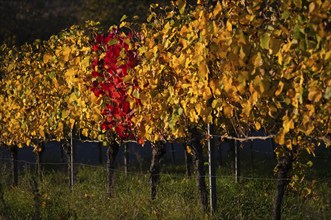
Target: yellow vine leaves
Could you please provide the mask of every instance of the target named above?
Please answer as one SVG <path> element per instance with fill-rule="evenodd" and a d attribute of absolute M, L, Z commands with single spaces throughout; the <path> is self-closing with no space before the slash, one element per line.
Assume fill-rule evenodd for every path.
<path fill-rule="evenodd" d="M 141 62 L 131 76 L 138 79 L 139 88 L 136 92 L 141 100 L 141 106 L 136 106 L 136 115 L 134 120 L 142 136 L 150 141 L 175 139 L 188 136 L 188 128 L 197 127 L 204 131 L 208 122 L 216 125 L 222 134 L 249 135 L 252 129 L 258 130 L 262 129 L 268 134 L 275 134 L 275 141 L 281 146 L 285 146 L 289 149 L 298 148 L 312 152 L 310 137 L 326 139 L 330 132 L 330 99 L 331 95 L 330 80 L 330 30 L 327 30 L 325 20 L 329 18 L 330 4 L 311 1 L 308 10 L 289 1 L 269 2 L 266 6 L 257 1 L 228 1 L 216 2 L 214 6 L 202 4 L 192 7 L 187 6 L 184 1 L 178 1 L 174 6 L 157 15 L 155 7 L 151 7 L 151 15 L 146 23 L 142 25 L 142 40 L 137 43 Z"/>
<path fill-rule="evenodd" d="M 41 141 L 60 140 L 69 137 L 70 130 L 74 129 L 78 132 L 84 131 L 83 135 L 91 139 L 97 139 L 99 135 L 99 123 L 101 120 L 100 107 L 101 103 L 89 90 L 91 81 L 89 69 L 92 58 L 92 54 L 90 45 L 96 29 L 96 25 L 91 22 L 82 27 L 73 26 L 57 35 L 53 36 L 47 41 L 42 42 L 37 39 L 32 45 L 26 44 L 19 48 L 8 50 L 1 63 L 1 71 L 3 75 L 1 82 L 1 126 L 3 129 L 1 135 L 1 142 L 9 146 L 37 146 Z"/>

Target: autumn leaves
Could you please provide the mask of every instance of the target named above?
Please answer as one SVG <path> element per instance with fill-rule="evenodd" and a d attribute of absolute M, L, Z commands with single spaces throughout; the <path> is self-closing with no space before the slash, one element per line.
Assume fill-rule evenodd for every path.
<path fill-rule="evenodd" d="M 84 27 L 75 26 L 46 41 L 24 46 L 18 49 L 1 47 L 6 55 L 2 57 L 1 70 L 4 74 L 1 83 L 1 141 L 10 145 L 16 144 L 29 145 L 33 139 L 49 140 L 66 138 L 68 131 L 73 129 L 91 139 L 103 140 L 105 132 L 118 139 L 135 139 L 139 137 L 150 141 L 186 139 L 190 136 L 189 129 L 193 127 L 205 132 L 207 124 L 213 124 L 218 128 L 215 132 L 221 135 L 235 133 L 239 136 L 249 136 L 252 130 L 263 130 L 268 134 L 273 134 L 277 143 L 291 149 L 296 146 L 311 152 L 311 138 L 324 139 L 330 131 L 331 93 L 330 58 L 330 31 L 327 27 L 331 4 L 312 1 L 307 7 L 293 2 L 223 1 L 212 5 L 202 2 L 194 6 L 188 6 L 184 0 L 167 6 L 152 5 L 147 21 L 136 30 L 126 20 L 119 26 L 129 31 L 123 32 L 121 28 L 113 27 L 103 36 L 91 22 Z M 18 134 L 13 142 L 14 131 Z"/>

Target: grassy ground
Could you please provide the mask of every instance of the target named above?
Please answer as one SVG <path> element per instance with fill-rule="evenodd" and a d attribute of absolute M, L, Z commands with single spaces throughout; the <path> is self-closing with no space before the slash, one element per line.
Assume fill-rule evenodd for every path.
<path fill-rule="evenodd" d="M 64 169 L 54 170 L 47 168 L 44 174 L 43 182 L 39 182 L 40 196 L 39 206 L 41 211 L 42 219 L 271 219 L 271 208 L 276 182 L 270 178 L 274 178 L 272 171 L 275 162 L 269 158 L 261 157 L 255 159 L 255 169 L 251 170 L 249 160 L 243 160 L 242 175 L 249 178 L 245 178 L 239 183 L 235 184 L 228 160 L 224 167 L 218 170 L 217 186 L 218 200 L 218 212 L 211 216 L 203 213 L 200 208 L 197 195 L 197 189 L 194 177 L 189 178 L 185 177 L 183 165 L 170 165 L 164 166 L 157 198 L 154 202 L 149 199 L 149 174 L 137 171 L 131 166 L 132 173 L 126 178 L 120 168 L 115 174 L 114 194 L 112 198 L 107 197 L 105 187 L 105 169 L 102 167 L 78 166 L 76 184 L 72 192 L 67 186 L 66 174 Z M 302 191 L 288 190 L 285 196 L 283 208 L 283 219 L 331 219 L 331 184 L 330 173 L 324 171 L 331 168 L 329 161 L 325 161 L 324 168 L 319 168 L 321 172 L 315 170 L 309 171 L 310 177 L 321 181 L 316 182 L 304 180 L 302 185 L 315 190 L 310 195 L 304 196 Z M 0 172 L 3 196 L 0 195 L 0 219 L 33 219 L 34 211 L 33 187 L 31 181 L 33 175 L 31 170 L 27 169 L 20 174 L 20 183 L 18 187 L 12 187 L 8 184 L 10 179 L 6 166 L 2 165 Z M 320 163 L 317 167 L 324 167 Z"/>

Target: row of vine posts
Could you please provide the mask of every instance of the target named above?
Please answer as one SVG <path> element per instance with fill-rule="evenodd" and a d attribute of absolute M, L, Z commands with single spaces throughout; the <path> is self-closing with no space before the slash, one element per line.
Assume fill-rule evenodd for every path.
<path fill-rule="evenodd" d="M 331 3 L 314 0 L 310 2 L 289 1 L 198 1 L 194 6 L 188 6 L 185 0 L 177 0 L 166 6 L 152 5 L 146 23 L 141 24 L 138 31 L 134 31 L 134 25 L 122 19 L 120 27 L 111 26 L 106 34 L 101 34 L 96 24 L 88 21 L 84 27 L 74 26 L 43 42 L 37 40 L 33 44 L 11 49 L 3 44 L 0 51 L 7 55 L 1 58 L 1 121 L 1 140 L 12 152 L 12 173 L 14 186 L 18 183 L 17 147 L 33 146 L 37 156 L 37 164 L 41 162 L 40 156 L 46 143 L 52 140 L 61 141 L 67 157 L 70 188 L 74 186 L 74 133 L 96 141 L 103 141 L 109 145 L 107 153 L 107 166 L 108 194 L 111 195 L 115 159 L 121 145 L 128 140 L 136 139 L 139 144 L 149 140 L 152 144 L 152 160 L 150 168 L 151 198 L 155 200 L 160 174 L 160 158 L 165 154 L 165 141 L 186 142 L 192 153 L 201 205 L 204 211 L 208 210 L 208 194 L 204 164 L 203 145 L 207 143 L 209 153 L 210 209 L 212 213 L 216 210 L 215 177 L 215 150 L 212 143 L 218 138 L 230 141 L 234 151 L 235 182 L 239 182 L 240 172 L 239 147 L 241 142 L 272 138 L 277 145 L 274 150 L 278 160 L 277 169 L 277 188 L 273 210 L 273 219 L 280 219 L 282 199 L 290 178 L 290 171 L 302 152 L 313 154 L 315 147 L 314 141 L 330 143 L 331 78 L 330 73 L 331 44 L 330 13 Z M 251 130 L 264 130 L 268 135 L 261 137 L 250 137 Z M 126 165 L 128 161 L 127 147 L 124 147 Z M 41 177 L 41 167 L 37 165 L 38 175 Z"/>

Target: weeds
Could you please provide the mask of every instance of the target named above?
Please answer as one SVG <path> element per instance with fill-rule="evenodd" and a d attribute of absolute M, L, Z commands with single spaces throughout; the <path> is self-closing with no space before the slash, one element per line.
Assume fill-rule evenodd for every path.
<path fill-rule="evenodd" d="M 263 169 L 256 169 L 254 174 L 250 171 L 242 171 L 246 175 L 251 175 L 252 179 L 242 179 L 240 183 L 235 183 L 230 168 L 222 168 L 218 170 L 217 186 L 218 206 L 218 211 L 212 216 L 202 213 L 198 200 L 195 177 L 187 178 L 182 167 L 177 165 L 172 167 L 168 166 L 161 175 L 161 179 L 156 200 L 150 200 L 149 174 L 133 170 L 126 178 L 120 167 L 114 175 L 114 197 L 108 198 L 106 190 L 106 171 L 104 167 L 79 166 L 77 170 L 77 180 L 72 192 L 68 187 L 65 172 L 52 170 L 46 171 L 42 182 L 33 183 L 35 172 L 26 168 L 21 175 L 18 187 L 10 187 L 7 182 L 9 172 L 1 168 L 0 191 L 0 219 L 33 219 L 36 213 L 43 219 L 271 219 L 271 207 L 276 181 L 269 179 L 272 175 L 263 173 Z M 288 191 L 285 197 L 283 209 L 283 219 L 331 219 L 330 203 L 331 193 L 330 180 L 314 183 L 314 193 L 308 197 L 294 191 Z M 301 184 L 309 185 L 312 181 L 307 180 Z"/>

